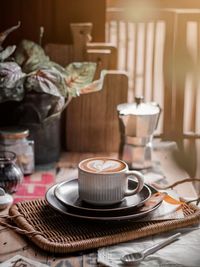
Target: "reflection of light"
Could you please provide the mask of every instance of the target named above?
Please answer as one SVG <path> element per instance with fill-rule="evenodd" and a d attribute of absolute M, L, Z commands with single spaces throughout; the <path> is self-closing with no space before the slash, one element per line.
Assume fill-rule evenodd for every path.
<path fill-rule="evenodd" d="M 140 19 L 145 19 L 143 18 L 153 15 L 153 10 L 152 10 L 145 8 L 137 8 L 135 9 L 136 8 L 132 9 L 126 10 L 126 15 L 129 19 L 133 19 L 136 23 L 138 20 L 138 22 L 142 20 Z"/>
<path fill-rule="evenodd" d="M 155 12 L 155 8 L 156 4 L 155 5 L 154 1 L 141 1 L 136 3 L 132 1 L 128 2 L 128 5 L 126 5 L 124 11 L 125 9 L 125 15 L 128 19 L 132 20 L 136 21 L 134 22 L 140 21 L 145 18 L 152 17 Z"/>

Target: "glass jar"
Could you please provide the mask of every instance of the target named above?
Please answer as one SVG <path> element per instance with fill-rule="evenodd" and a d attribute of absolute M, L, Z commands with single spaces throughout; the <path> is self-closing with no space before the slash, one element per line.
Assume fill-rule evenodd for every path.
<path fill-rule="evenodd" d="M 7 193 L 15 193 L 17 190 L 20 183 L 22 182 L 23 178 L 23 174 L 20 168 L 16 163 L 16 155 L 14 152 L 6 151 L 0 151 L 0 187 L 4 189 Z"/>
<path fill-rule="evenodd" d="M 28 129 L 16 128 L 1 128 L 0 131 L 0 150 L 6 151 L 10 151 L 14 152 L 17 156 L 17 162 L 18 164 L 21 168 L 24 174 L 26 175 L 30 174 L 34 172 L 34 142 L 33 140 L 28 140 L 27 138 L 29 134 L 29 130 Z"/>

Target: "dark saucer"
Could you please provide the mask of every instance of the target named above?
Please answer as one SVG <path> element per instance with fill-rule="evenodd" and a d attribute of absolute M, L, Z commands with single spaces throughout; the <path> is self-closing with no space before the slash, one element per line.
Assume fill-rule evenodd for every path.
<path fill-rule="evenodd" d="M 50 206 L 59 212 L 63 213 L 64 214 L 75 218 L 91 220 L 106 221 L 112 221 L 133 220 L 137 220 L 142 217 L 146 216 L 151 213 L 155 210 L 161 205 L 162 201 L 161 201 L 155 206 L 144 211 L 141 211 L 139 208 L 137 209 L 126 211 L 120 210 L 122 211 L 116 213 L 113 211 L 109 213 L 99 213 L 95 211 L 78 210 L 71 208 L 70 209 L 67 205 L 63 205 L 56 197 L 55 198 L 54 191 L 57 185 L 55 185 L 50 188 L 49 189 L 46 194 L 46 200 Z M 149 186 L 150 191 L 151 189 L 151 194 L 153 194 L 157 192 L 153 187 Z"/>
<path fill-rule="evenodd" d="M 83 201 L 79 198 L 78 189 L 78 179 L 74 179 L 74 180 L 62 182 L 56 185 L 54 192 L 55 195 L 58 200 L 69 208 L 71 208 L 80 212 L 95 212 L 96 214 L 100 214 L 102 215 L 107 213 L 118 214 L 122 212 L 126 212 L 130 210 L 133 211 L 133 209 L 137 209 L 143 205 L 150 197 L 151 195 L 151 191 L 147 185 L 144 185 L 143 189 L 138 193 L 134 195 L 126 197 L 119 203 L 113 205 L 105 206 L 100 206 L 92 205 Z M 130 180 L 128 185 L 129 189 L 133 189 L 137 187 L 137 182 Z"/>

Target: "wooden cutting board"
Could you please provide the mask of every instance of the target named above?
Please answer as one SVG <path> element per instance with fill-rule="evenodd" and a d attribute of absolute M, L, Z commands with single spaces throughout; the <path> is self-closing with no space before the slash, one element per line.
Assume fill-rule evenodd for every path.
<path fill-rule="evenodd" d="M 120 138 L 118 116 L 116 106 L 121 103 L 127 102 L 128 86 L 128 79 L 127 74 L 119 71 L 110 71 L 105 76 L 102 90 L 100 91 L 81 96 L 73 99 L 67 108 L 66 121 L 66 147 L 67 151 L 92 152 L 114 152 L 118 151 L 119 147 Z"/>

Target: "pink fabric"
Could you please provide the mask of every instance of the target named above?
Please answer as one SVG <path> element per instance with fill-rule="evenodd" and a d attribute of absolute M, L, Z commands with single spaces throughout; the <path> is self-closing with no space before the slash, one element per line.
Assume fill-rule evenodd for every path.
<path fill-rule="evenodd" d="M 14 203 L 25 200 L 30 200 L 40 198 L 44 198 L 47 190 L 55 181 L 55 174 L 52 172 L 45 172 L 43 173 L 36 173 L 32 175 L 24 177 L 24 179 L 22 183 L 19 187 L 17 192 L 15 193 L 14 198 Z"/>

